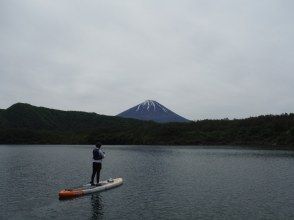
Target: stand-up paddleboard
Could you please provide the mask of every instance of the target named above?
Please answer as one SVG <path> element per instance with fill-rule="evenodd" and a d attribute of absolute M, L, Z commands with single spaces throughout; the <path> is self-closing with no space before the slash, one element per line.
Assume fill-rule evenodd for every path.
<path fill-rule="evenodd" d="M 62 199 L 72 198 L 85 195 L 94 193 L 106 190 L 119 186 L 123 183 L 123 179 L 121 178 L 117 178 L 113 179 L 110 179 L 103 181 L 99 183 L 99 186 L 91 186 L 91 184 L 87 184 L 79 187 L 68 189 L 61 190 L 59 193 L 59 198 Z"/>

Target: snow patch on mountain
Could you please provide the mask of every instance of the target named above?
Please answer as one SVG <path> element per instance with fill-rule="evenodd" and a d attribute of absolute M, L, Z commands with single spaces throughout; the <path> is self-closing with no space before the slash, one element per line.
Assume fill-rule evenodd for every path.
<path fill-rule="evenodd" d="M 145 108 L 145 109 L 149 110 L 148 111 L 152 109 L 153 106 L 153 110 L 156 111 L 156 109 L 160 109 L 164 111 L 165 112 L 169 111 L 163 106 L 159 103 L 155 101 L 151 100 L 147 100 L 143 102 L 137 106 L 136 111 L 139 111 L 141 108 L 141 110 Z"/>

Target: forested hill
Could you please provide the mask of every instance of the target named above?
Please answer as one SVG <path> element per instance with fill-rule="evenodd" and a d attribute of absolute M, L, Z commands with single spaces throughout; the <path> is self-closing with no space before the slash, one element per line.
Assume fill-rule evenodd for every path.
<path fill-rule="evenodd" d="M 149 121 L 143 121 L 110 116 L 99 115 L 95 113 L 56 110 L 42 107 L 37 107 L 27 104 L 18 103 L 5 110 L 0 110 L 0 144 L 93 144 L 98 140 L 105 144 L 149 144 L 172 145 L 244 145 L 270 145 L 294 147 L 294 114 L 272 115 L 254 117 L 246 119 L 224 120 L 205 120 L 186 123 L 173 123 L 161 124 Z"/>

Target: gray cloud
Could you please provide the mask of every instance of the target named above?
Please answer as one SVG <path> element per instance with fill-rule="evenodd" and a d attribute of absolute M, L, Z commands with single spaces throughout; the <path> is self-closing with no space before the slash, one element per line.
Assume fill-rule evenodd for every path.
<path fill-rule="evenodd" d="M 110 115 L 116 114 L 146 99 L 154 99 L 183 116 L 192 119 L 235 117 L 239 118 L 262 114 L 292 112 L 294 108 L 293 93 L 294 42 L 293 16 L 294 2 L 289 0 L 245 1 L 226 0 L 214 1 L 205 0 L 177 1 L 117 1 L 113 0 L 103 1 L 50 1 L 28 0 L 21 1 L 1 0 L 0 8 L 0 108 L 5 108 L 16 102 L 26 102 L 36 105 L 64 109 L 82 110 Z"/>

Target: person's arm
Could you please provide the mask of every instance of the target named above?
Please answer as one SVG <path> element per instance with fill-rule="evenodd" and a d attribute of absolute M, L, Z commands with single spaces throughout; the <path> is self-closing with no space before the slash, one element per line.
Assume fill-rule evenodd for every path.
<path fill-rule="evenodd" d="M 100 149 L 99 149 L 103 159 L 104 157 L 105 159 L 105 152 L 104 152 Z"/>

